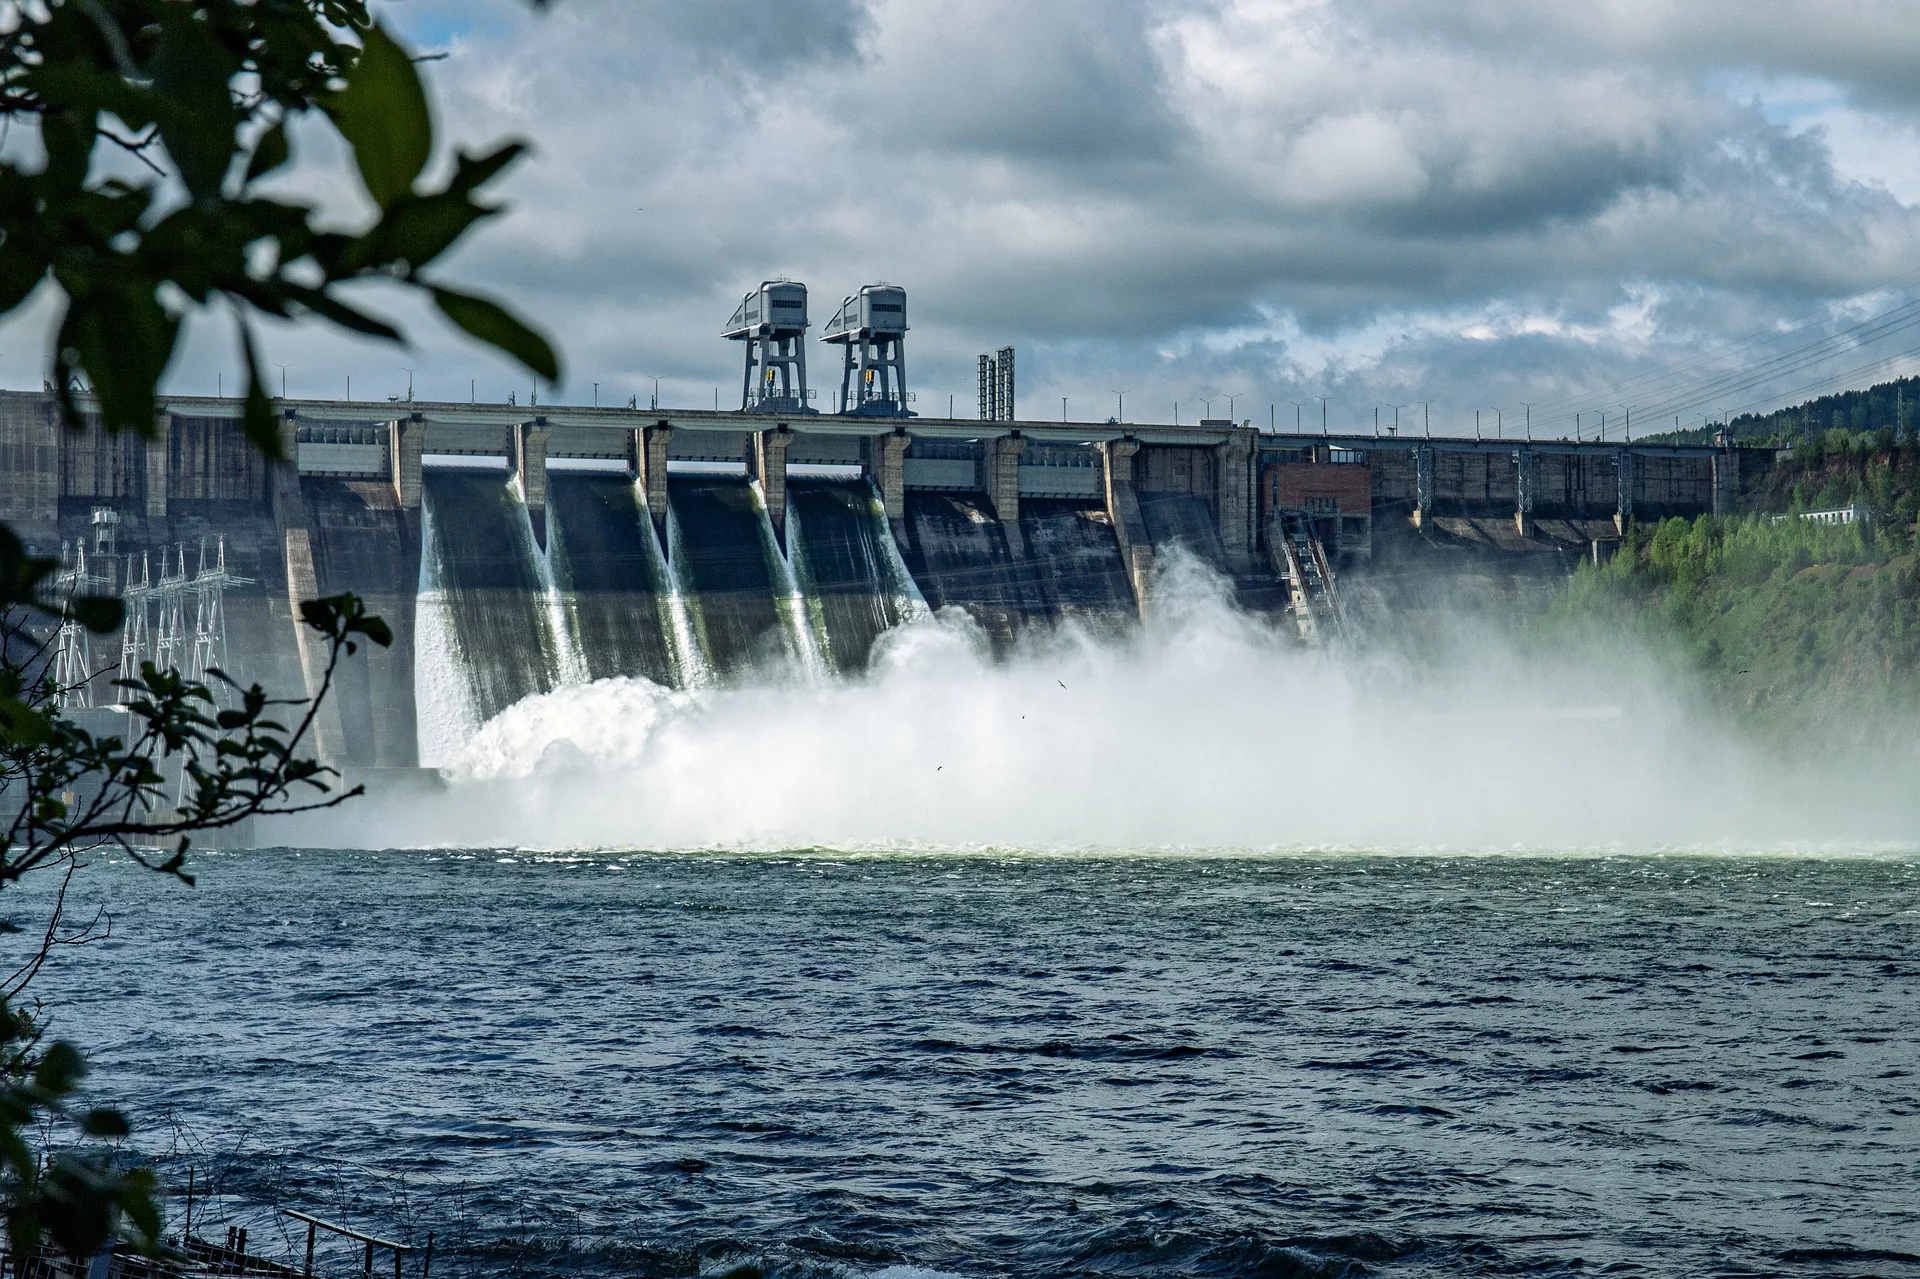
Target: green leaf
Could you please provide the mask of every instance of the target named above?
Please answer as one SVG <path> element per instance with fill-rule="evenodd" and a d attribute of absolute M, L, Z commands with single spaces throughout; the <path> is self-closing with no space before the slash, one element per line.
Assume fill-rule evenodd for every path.
<path fill-rule="evenodd" d="M 109 633 L 119 628 L 124 616 L 124 606 L 118 598 L 92 596 L 80 596 L 67 601 L 66 614 L 95 634 Z"/>
<path fill-rule="evenodd" d="M 105 284 L 85 278 L 77 279 L 64 270 L 57 273 L 71 298 L 56 341 L 61 363 L 85 373 L 100 403 L 103 427 L 110 432 L 132 431 L 146 437 L 155 434 L 157 407 L 155 390 L 173 354 L 180 323 L 161 306 L 152 287 L 138 282 Z"/>
<path fill-rule="evenodd" d="M 393 638 L 391 630 L 381 617 L 369 616 L 355 620 L 348 628 L 352 631 L 366 636 L 368 640 L 382 647 L 390 647 Z"/>
<path fill-rule="evenodd" d="M 560 365 L 557 356 L 545 338 L 498 304 L 486 299 L 429 285 L 436 304 L 448 319 L 472 336 L 495 347 L 516 360 L 530 371 L 552 382 L 560 380 Z"/>
<path fill-rule="evenodd" d="M 348 80 L 347 87 L 331 99 L 326 108 L 341 134 L 352 145 L 364 185 L 377 204 L 384 209 L 412 189 L 431 153 L 433 131 L 425 93 L 414 64 L 406 51 L 377 23 L 366 30 L 361 55 Z"/>
<path fill-rule="evenodd" d="M 269 461 L 284 461 L 278 421 L 271 401 L 266 390 L 250 328 L 243 320 L 240 327 L 247 378 L 242 421 L 243 434 Z"/>
<path fill-rule="evenodd" d="M 122 1138 L 130 1135 L 131 1129 L 127 1120 L 120 1112 L 109 1109 L 94 1109 L 81 1116 L 80 1127 L 90 1136 L 108 1138 Z"/>
<path fill-rule="evenodd" d="M 261 136 L 250 159 L 245 179 L 248 184 L 287 163 L 291 157 L 291 153 L 284 122 L 279 122 L 269 129 Z"/>

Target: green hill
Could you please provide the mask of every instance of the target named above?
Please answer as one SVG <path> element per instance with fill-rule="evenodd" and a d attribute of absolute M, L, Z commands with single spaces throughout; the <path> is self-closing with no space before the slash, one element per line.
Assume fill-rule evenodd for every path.
<path fill-rule="evenodd" d="M 1920 702 L 1920 565 L 1910 528 L 1901 524 L 1831 526 L 1761 515 L 1726 519 L 1675 520 L 1632 529 L 1616 555 L 1602 567 L 1582 566 L 1539 625 L 1545 636 L 1633 637 L 1693 676 L 1710 697 L 1782 732 L 1815 731 L 1820 741 L 1868 744 L 1911 732 Z"/>

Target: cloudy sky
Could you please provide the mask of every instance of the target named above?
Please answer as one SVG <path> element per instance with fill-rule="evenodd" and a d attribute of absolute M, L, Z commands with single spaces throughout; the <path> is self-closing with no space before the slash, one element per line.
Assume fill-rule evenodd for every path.
<path fill-rule="evenodd" d="M 1105 418 L 1125 389 L 1128 420 L 1192 420 L 1203 407 L 1291 427 L 1298 400 L 1336 427 L 1371 426 L 1375 405 L 1430 403 L 1436 429 L 1470 429 L 1475 408 L 1512 426 L 1532 401 L 1541 430 L 1570 429 L 1573 410 L 1687 418 L 1885 377 L 1920 340 L 1920 328 L 1881 324 L 1795 360 L 1784 355 L 1920 295 L 1920 4 L 1890 0 L 1449 0 L 562 0 L 544 17 L 511 0 L 403 0 L 382 11 L 419 48 L 449 55 L 426 66 L 449 142 L 525 136 L 539 152 L 501 187 L 514 211 L 475 236 L 448 267 L 450 278 L 515 300 L 560 340 L 569 378 L 541 401 L 646 403 L 657 375 L 664 404 L 738 404 L 738 349 L 717 334 L 742 292 L 780 273 L 811 286 L 816 328 L 844 292 L 881 278 L 909 289 L 909 373 L 922 414 L 973 413 L 973 356 L 1006 343 L 1019 348 L 1023 417 Z M 410 366 L 420 398 L 526 398 L 526 380 L 420 315 L 411 352 L 286 331 L 272 338 L 293 395 L 402 393 Z M 232 356 L 223 329 L 199 325 L 173 376 L 179 391 L 211 390 Z M 45 343 L 28 316 L 0 335 L 0 379 L 37 385 Z M 814 345 L 814 384 L 828 385 L 831 349 Z M 310 137 L 307 157 L 336 165 L 322 138 Z"/>

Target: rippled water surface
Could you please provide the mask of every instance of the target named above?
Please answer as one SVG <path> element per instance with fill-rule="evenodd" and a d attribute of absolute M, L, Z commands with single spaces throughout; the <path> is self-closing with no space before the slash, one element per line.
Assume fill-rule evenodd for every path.
<path fill-rule="evenodd" d="M 113 939 L 63 956 L 39 985 L 63 1030 L 95 1051 L 100 1092 L 133 1103 L 149 1142 L 224 1192 L 202 1220 L 253 1220 L 257 1249 L 274 1201 L 314 1206 L 417 1239 L 437 1230 L 436 1274 L 643 1274 L 1286 1275 L 1521 1273 L 1920 1274 L 1919 862 L 1903 857 L 933 856 L 661 856 L 272 852 L 201 856 L 195 889 L 95 866 L 83 892 L 113 905 Z"/>

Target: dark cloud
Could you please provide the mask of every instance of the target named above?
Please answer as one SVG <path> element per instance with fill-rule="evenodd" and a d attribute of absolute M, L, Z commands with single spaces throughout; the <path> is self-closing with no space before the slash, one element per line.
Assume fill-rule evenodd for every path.
<path fill-rule="evenodd" d="M 973 353 L 1011 341 L 1021 346 L 1034 403 L 1091 410 L 1124 386 L 1159 415 L 1210 390 L 1245 391 L 1261 407 L 1320 392 L 1365 423 L 1374 404 L 1436 400 L 1447 412 L 1565 395 L 1685 355 L 1920 266 L 1920 213 L 1839 160 L 1827 134 L 1780 108 L 1778 85 L 1796 77 L 1882 131 L 1920 126 L 1906 72 L 1920 52 L 1920 7 L 1880 3 L 1597 0 L 1580 6 L 1501 0 L 1076 0 L 935 5 L 919 0 L 570 0 L 537 19 L 512 0 L 435 7 L 433 38 L 454 54 L 431 68 L 449 134 L 471 143 L 510 133 L 533 138 L 539 153 L 507 186 L 514 210 L 463 247 L 451 274 L 520 300 L 562 340 L 576 375 L 565 396 L 646 390 L 656 374 L 677 402 L 703 402 L 737 376 L 717 329 L 747 286 L 782 271 L 811 285 L 821 309 L 862 282 L 887 277 L 912 291 L 911 366 L 931 405 L 970 398 Z M 507 375 L 423 316 L 418 354 L 357 356 L 342 344 L 288 335 L 301 364 L 408 363 L 453 388 Z M 211 382 L 213 346 L 196 346 L 181 375 Z M 1889 160 L 1920 181 L 1920 163 L 1887 149 Z"/>

